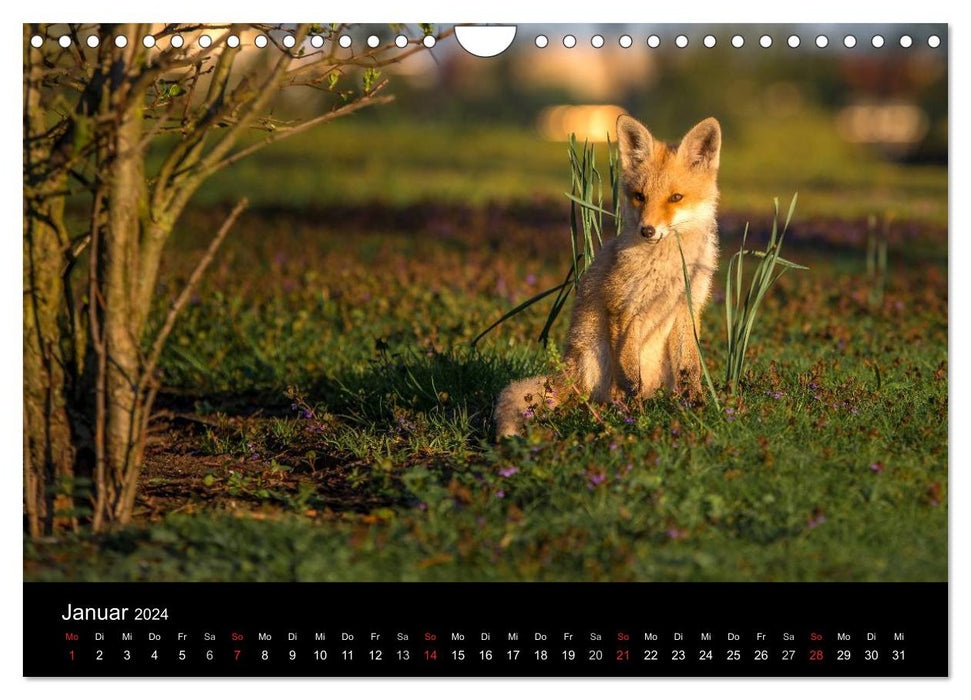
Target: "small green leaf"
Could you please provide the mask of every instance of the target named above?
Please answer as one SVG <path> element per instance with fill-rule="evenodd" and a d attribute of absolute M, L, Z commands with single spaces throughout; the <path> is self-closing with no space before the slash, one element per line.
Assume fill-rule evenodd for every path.
<path fill-rule="evenodd" d="M 363 87 L 365 92 L 370 92 L 381 74 L 379 70 L 372 68 L 368 68 L 363 73 L 362 77 Z"/>

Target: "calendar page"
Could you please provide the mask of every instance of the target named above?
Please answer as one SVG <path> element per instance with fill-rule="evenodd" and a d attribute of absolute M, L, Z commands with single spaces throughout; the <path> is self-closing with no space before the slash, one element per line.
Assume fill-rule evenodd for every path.
<path fill-rule="evenodd" d="M 23 24 L 23 480 L 24 676 L 948 676 L 948 25 L 939 24 L 393 24 L 144 23 Z"/>

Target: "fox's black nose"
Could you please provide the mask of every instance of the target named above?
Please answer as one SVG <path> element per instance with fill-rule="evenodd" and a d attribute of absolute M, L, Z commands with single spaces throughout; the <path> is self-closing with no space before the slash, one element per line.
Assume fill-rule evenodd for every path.
<path fill-rule="evenodd" d="M 648 239 L 652 238 L 655 234 L 655 228 L 649 225 L 647 226 L 641 226 L 641 235 Z"/>

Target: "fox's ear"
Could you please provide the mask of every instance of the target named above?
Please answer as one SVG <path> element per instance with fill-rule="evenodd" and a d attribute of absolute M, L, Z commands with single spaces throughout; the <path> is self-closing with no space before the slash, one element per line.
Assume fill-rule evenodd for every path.
<path fill-rule="evenodd" d="M 646 127 L 629 115 L 620 115 L 617 120 L 616 126 L 618 143 L 622 169 L 624 172 L 636 169 L 649 159 L 654 143 L 654 139 Z"/>
<path fill-rule="evenodd" d="M 718 169 L 720 161 L 721 131 L 719 122 L 714 117 L 709 117 L 700 122 L 689 131 L 682 140 L 678 150 L 679 157 L 685 159 L 690 166 L 714 170 Z"/>

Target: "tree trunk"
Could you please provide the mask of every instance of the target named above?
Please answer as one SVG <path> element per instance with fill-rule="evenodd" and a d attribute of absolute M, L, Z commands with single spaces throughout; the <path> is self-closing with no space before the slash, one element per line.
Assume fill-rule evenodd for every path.
<path fill-rule="evenodd" d="M 61 275 L 64 257 L 58 233 L 47 221 L 60 215 L 55 207 L 46 207 L 41 211 L 25 211 L 24 272 L 25 291 L 23 330 L 24 451 L 25 503 L 29 530 L 34 536 L 61 527 L 71 507 L 74 453 L 65 393 L 65 361 L 61 340 L 63 286 Z"/>
<path fill-rule="evenodd" d="M 23 276 L 24 296 L 23 337 L 24 496 L 28 530 L 34 536 L 60 528 L 67 521 L 76 524 L 70 511 L 72 505 L 74 452 L 67 402 L 65 377 L 75 359 L 65 357 L 65 295 L 63 272 L 68 241 L 63 223 L 64 199 L 28 196 L 34 187 L 57 189 L 65 187 L 65 181 L 36 182 L 43 165 L 52 157 L 52 151 L 39 136 L 46 128 L 39 92 L 30 88 L 25 80 L 24 95 L 24 170 L 25 174 Z M 25 71 L 33 71 L 27 31 L 25 24 Z"/>
<path fill-rule="evenodd" d="M 104 453 L 106 458 L 108 519 L 121 526 L 131 521 L 138 477 L 141 469 L 144 447 L 144 412 L 151 408 L 143 404 L 146 397 L 140 349 L 143 329 L 142 316 L 136 309 L 136 291 L 139 285 L 140 208 L 144 206 L 144 187 L 143 156 L 140 145 L 142 126 L 140 105 L 134 100 L 121 114 L 110 155 L 111 161 L 107 221 L 101 255 L 99 280 L 103 286 L 103 330 L 107 360 L 104 375 L 107 409 Z"/>

